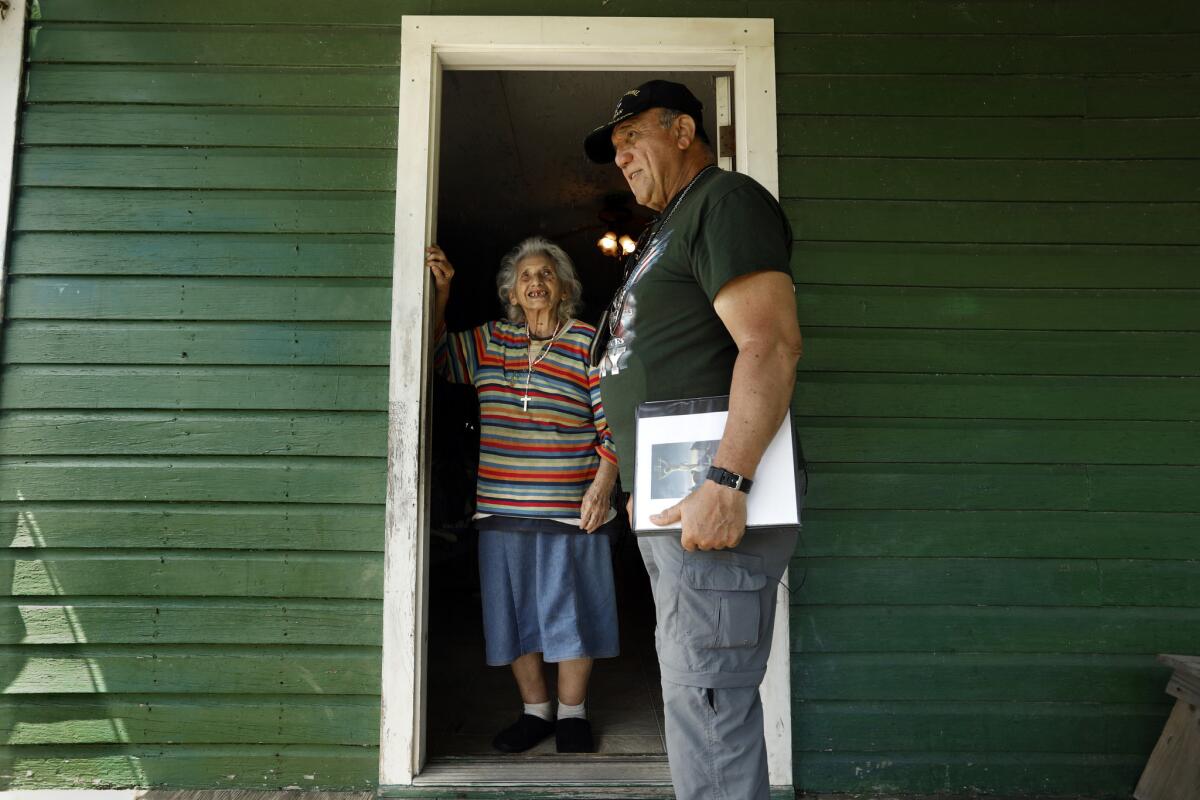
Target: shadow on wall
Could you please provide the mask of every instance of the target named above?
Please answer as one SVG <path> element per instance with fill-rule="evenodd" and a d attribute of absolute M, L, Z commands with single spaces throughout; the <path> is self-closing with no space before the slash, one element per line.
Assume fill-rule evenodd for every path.
<path fill-rule="evenodd" d="M 137 787 L 365 790 L 373 787 L 378 768 L 379 684 L 379 596 L 382 578 L 375 552 L 326 554 L 315 570 L 308 554 L 243 551 L 235 559 L 218 550 L 182 553 L 125 550 L 120 553 L 61 547 L 61 509 L 40 507 L 36 513 L 25 508 L 0 520 L 0 530 L 9 545 L 0 579 L 10 592 L 0 612 L 0 789 Z M 169 528 L 175 536 L 205 514 L 160 509 L 138 511 L 151 526 Z M 290 510 L 289 515 L 269 515 L 227 535 L 272 537 L 303 513 Z M 320 600 L 326 581 L 353 586 L 364 599 Z M 318 516 L 331 537 L 338 537 L 351 513 L 340 509 Z M 281 601 L 279 586 L 312 586 L 306 596 Z M 212 519 L 202 519 L 204 535 L 213 538 Z M 112 526 L 107 517 L 81 527 Z M 73 530 L 76 545 L 91 532 Z"/>
<path fill-rule="evenodd" d="M 105 695 L 106 684 L 95 659 L 78 651 L 88 642 L 79 610 L 72 605 L 54 600 L 70 594 L 51 564 L 39 556 L 48 547 L 35 513 L 18 505 L 3 528 L 12 528 L 8 553 L 0 561 L 0 585 L 10 588 L 0 616 L 0 743 L 7 747 L 0 761 L 0 790 L 34 777 L 34 771 L 55 771 L 53 760 L 65 761 L 60 752 L 57 758 L 45 746 L 73 738 L 81 742 L 104 742 L 117 745 L 130 742 L 124 718 L 115 713 Z M 146 785 L 147 778 L 137 758 L 113 751 L 110 766 L 102 780 L 104 784 Z M 47 695 L 69 686 L 72 693 Z M 32 642 L 27 618 L 35 623 Z M 92 748 L 91 757 L 102 756 L 98 748 Z M 23 492 L 16 491 L 18 502 L 24 502 Z"/>

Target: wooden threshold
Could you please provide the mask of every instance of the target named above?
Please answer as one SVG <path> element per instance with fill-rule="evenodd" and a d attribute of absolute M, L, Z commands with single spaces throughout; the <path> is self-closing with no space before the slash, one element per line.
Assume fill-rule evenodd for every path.
<path fill-rule="evenodd" d="M 672 800 L 674 796 L 668 764 L 662 755 L 632 756 L 604 755 L 572 758 L 538 756 L 461 757 L 432 760 L 410 786 L 382 786 L 379 791 L 379 797 L 418 798 L 425 800 L 539 800 L 543 798 L 559 798 L 563 800 L 660 800 Z M 792 800 L 796 795 L 790 785 L 771 788 L 771 800 Z"/>

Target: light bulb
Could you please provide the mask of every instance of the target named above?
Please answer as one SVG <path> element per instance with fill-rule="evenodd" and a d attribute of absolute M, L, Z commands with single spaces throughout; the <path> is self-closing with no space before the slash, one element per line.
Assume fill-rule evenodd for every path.
<path fill-rule="evenodd" d="M 597 245 L 602 252 L 608 256 L 617 256 L 619 252 L 620 248 L 617 238 L 616 233 L 611 231 L 606 233 L 603 237 L 597 241 Z"/>

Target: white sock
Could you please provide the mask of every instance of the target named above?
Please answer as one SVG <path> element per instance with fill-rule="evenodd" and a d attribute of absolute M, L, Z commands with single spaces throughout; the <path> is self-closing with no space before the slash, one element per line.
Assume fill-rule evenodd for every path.
<path fill-rule="evenodd" d="M 577 705 L 573 705 L 565 704 L 560 700 L 558 704 L 557 719 L 574 718 L 586 719 L 586 700 Z"/>
<path fill-rule="evenodd" d="M 551 721 L 551 704 L 549 700 L 545 702 L 532 704 L 528 703 L 524 703 L 524 713 L 541 718 L 546 721 Z"/>

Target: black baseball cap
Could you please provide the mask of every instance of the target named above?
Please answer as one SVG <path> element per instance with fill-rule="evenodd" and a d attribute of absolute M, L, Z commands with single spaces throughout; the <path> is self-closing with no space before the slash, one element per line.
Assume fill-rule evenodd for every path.
<path fill-rule="evenodd" d="M 596 163 L 608 163 L 613 161 L 616 155 L 611 140 L 612 129 L 622 121 L 653 108 L 664 108 L 684 113 L 694 118 L 698 137 L 705 142 L 709 141 L 703 127 L 702 104 L 684 84 L 661 80 L 651 80 L 623 94 L 617 103 L 610 120 L 590 132 L 584 140 L 584 149 L 589 159 Z"/>

